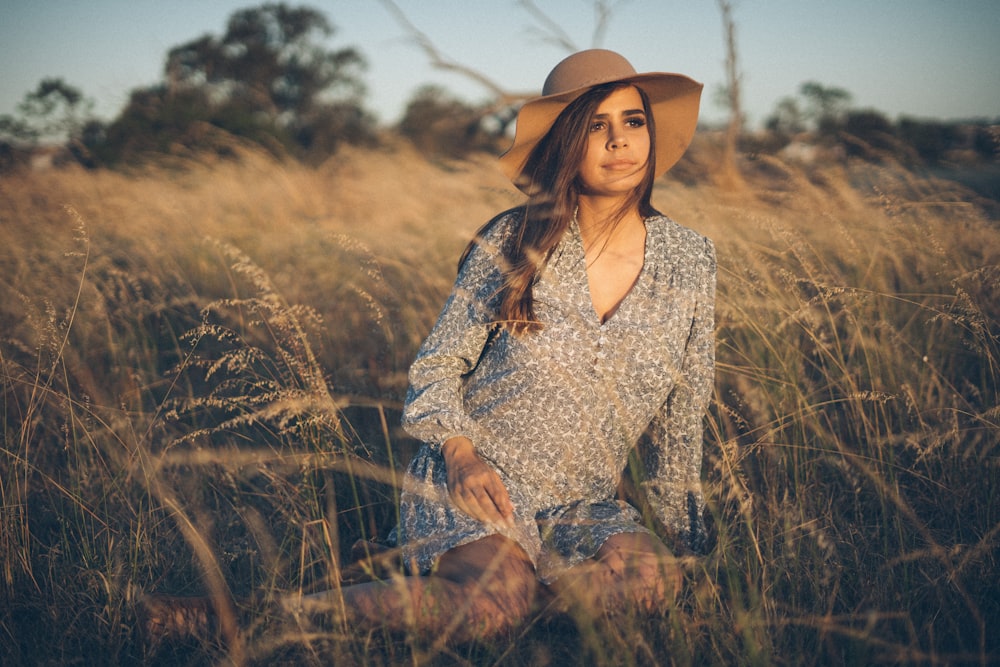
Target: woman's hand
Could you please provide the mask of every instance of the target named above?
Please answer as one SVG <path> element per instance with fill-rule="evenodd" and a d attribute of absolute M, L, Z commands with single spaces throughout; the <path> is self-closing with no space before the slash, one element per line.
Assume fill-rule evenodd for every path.
<path fill-rule="evenodd" d="M 448 478 L 448 488 L 451 499 L 459 509 L 476 519 L 488 523 L 503 523 L 512 526 L 514 509 L 505 486 L 496 471 L 482 460 L 476 452 L 473 443 L 467 437 L 455 437 L 447 440 L 442 446 L 442 453 L 445 459 Z"/>

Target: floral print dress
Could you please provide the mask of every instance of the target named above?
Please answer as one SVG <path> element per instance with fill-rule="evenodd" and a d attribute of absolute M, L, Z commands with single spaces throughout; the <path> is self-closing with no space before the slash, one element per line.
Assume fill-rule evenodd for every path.
<path fill-rule="evenodd" d="M 411 569 L 425 574 L 443 552 L 498 532 L 516 540 L 534 562 L 539 579 L 548 584 L 568 568 L 594 555 L 607 538 L 617 533 L 645 531 L 637 510 L 615 496 L 631 450 L 640 441 L 644 476 L 639 486 L 675 550 L 701 551 L 704 536 L 700 474 L 702 458 L 702 421 L 714 380 L 714 307 L 716 268 L 714 248 L 709 240 L 661 215 L 647 218 L 644 263 L 638 278 L 611 318 L 601 323 L 591 302 L 580 230 L 574 220 L 533 285 L 535 313 L 542 330 L 516 336 L 492 322 L 502 281 L 498 263 L 519 208 L 498 217 L 488 228 L 462 266 L 449 299 L 410 370 L 410 383 L 403 418 L 404 429 L 424 443 L 411 463 L 404 482 L 398 540 Z M 497 470 L 515 506 L 515 528 L 487 525 L 465 514 L 450 502 L 441 444 L 457 434 L 470 438 L 480 456 Z"/>

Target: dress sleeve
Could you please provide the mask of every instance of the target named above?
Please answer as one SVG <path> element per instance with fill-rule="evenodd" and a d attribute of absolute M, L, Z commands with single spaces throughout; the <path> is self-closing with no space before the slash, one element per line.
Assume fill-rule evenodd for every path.
<path fill-rule="evenodd" d="M 435 325 L 421 347 L 409 371 L 409 384 L 401 425 L 411 435 L 437 450 L 448 438 L 464 435 L 474 442 L 478 440 L 479 426 L 467 413 L 464 405 L 463 390 L 465 377 L 475 369 L 494 328 L 494 300 L 503 281 L 498 266 L 499 250 L 496 243 L 497 235 L 495 230 L 485 238 L 479 240 L 462 265 L 452 291 Z"/>
<path fill-rule="evenodd" d="M 703 520 L 704 500 L 701 485 L 703 419 L 714 384 L 715 347 L 714 334 L 714 310 L 716 275 L 715 252 L 711 242 L 706 239 L 703 274 L 699 281 L 699 296 L 677 383 L 657 413 L 648 432 L 649 440 L 643 450 L 644 480 L 641 484 L 650 506 L 680 549 L 700 554 L 705 551 L 706 533 Z"/>

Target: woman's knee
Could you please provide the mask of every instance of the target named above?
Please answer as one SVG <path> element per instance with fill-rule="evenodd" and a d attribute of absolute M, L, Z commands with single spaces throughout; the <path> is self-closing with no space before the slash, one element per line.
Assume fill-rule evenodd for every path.
<path fill-rule="evenodd" d="M 494 535 L 454 549 L 441 557 L 435 574 L 462 586 L 471 603 L 489 612 L 508 619 L 514 624 L 530 614 L 538 586 L 538 582 L 532 561 L 517 543 L 498 535 Z"/>
<path fill-rule="evenodd" d="M 682 573 L 675 558 L 668 548 L 655 537 L 647 533 L 625 533 L 610 537 L 597 553 L 597 559 L 606 569 L 609 576 L 618 582 L 623 592 L 641 607 L 649 611 L 657 610 L 672 601 L 679 591 L 682 584 Z"/>
<path fill-rule="evenodd" d="M 484 587 L 489 595 L 495 600 L 499 609 L 516 620 L 521 620 L 527 617 L 532 610 L 539 585 L 534 567 L 530 560 L 517 558 L 510 561 L 503 570 L 498 572 Z"/>

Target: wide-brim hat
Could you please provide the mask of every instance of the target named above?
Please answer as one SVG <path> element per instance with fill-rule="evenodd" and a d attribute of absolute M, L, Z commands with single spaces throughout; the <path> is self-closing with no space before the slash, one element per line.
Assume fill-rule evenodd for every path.
<path fill-rule="evenodd" d="M 596 85 L 617 82 L 631 83 L 645 92 L 649 99 L 655 126 L 655 176 L 661 176 L 678 161 L 690 144 L 696 128 L 703 85 L 682 74 L 658 72 L 638 74 L 626 58 L 615 52 L 602 49 L 590 49 L 571 55 L 555 66 L 546 79 L 541 96 L 525 102 L 518 113 L 513 144 L 499 159 L 502 171 L 519 187 L 524 187 L 519 178 L 534 147 L 548 132 L 561 112 L 580 95 Z"/>

